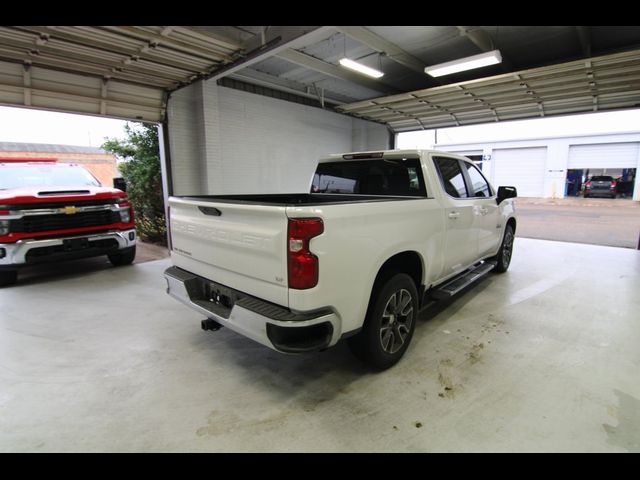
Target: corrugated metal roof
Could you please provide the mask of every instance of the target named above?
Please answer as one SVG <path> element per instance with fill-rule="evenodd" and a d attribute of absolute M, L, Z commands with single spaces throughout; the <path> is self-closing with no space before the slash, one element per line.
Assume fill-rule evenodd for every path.
<path fill-rule="evenodd" d="M 640 49 L 628 52 L 608 55 L 546 67 L 521 71 L 475 80 L 338 106 L 337 110 L 365 119 L 385 123 L 396 131 L 407 131 L 431 128 L 439 128 L 583 112 L 640 107 Z"/>
<path fill-rule="evenodd" d="M 357 101 L 343 106 L 342 111 L 367 118 L 367 108 L 385 104 L 386 111 L 368 117 L 401 130 L 484 122 L 568 112 L 636 107 L 636 83 L 617 82 L 614 78 L 583 79 L 560 92 L 536 84 L 535 94 L 515 96 L 514 85 L 503 78 L 542 67 L 552 77 L 558 64 L 640 48 L 640 26 L 353 26 L 349 27 L 261 26 L 118 26 L 0 26 L 0 104 L 154 121 L 165 119 L 168 92 L 202 78 L 219 78 L 232 75 L 238 80 L 309 97 L 318 89 L 334 102 Z M 503 63 L 434 79 L 424 73 L 424 67 L 495 49 L 502 51 Z M 337 64 L 343 55 L 384 71 L 384 78 L 374 80 L 347 71 Z M 376 96 L 408 91 L 386 102 Z M 419 97 L 420 105 L 410 104 Z"/>
<path fill-rule="evenodd" d="M 7 142 L 0 142 L 0 152 L 26 152 L 49 153 L 73 153 L 96 154 L 109 154 L 111 153 L 96 147 L 67 145 L 31 143 Z"/>

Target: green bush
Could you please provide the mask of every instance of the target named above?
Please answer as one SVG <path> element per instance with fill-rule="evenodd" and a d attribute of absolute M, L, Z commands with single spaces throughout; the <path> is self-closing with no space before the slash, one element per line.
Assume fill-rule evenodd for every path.
<path fill-rule="evenodd" d="M 148 124 L 133 122 L 128 122 L 125 126 L 126 140 L 109 139 L 102 145 L 103 149 L 112 152 L 123 161 L 118 166 L 127 185 L 127 193 L 133 205 L 135 215 L 136 227 L 139 237 L 143 240 L 167 244 L 162 185 L 157 127 L 153 124 Z"/>

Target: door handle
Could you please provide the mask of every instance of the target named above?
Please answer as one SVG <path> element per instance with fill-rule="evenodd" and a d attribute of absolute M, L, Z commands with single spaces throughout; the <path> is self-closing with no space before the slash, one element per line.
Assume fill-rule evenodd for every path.
<path fill-rule="evenodd" d="M 448 215 L 449 218 L 453 219 L 457 219 L 460 215 L 460 213 L 458 212 L 450 212 Z"/>

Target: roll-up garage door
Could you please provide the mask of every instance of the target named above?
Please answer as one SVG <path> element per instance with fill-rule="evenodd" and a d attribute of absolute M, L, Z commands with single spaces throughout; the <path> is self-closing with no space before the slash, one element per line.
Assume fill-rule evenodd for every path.
<path fill-rule="evenodd" d="M 601 168 L 637 168 L 640 143 L 636 142 L 629 142 L 627 143 L 593 144 L 585 145 L 574 145 L 570 146 L 569 152 L 568 169 L 574 169 Z"/>
<path fill-rule="evenodd" d="M 500 186 L 515 186 L 518 192 L 518 196 L 527 197 L 543 197 L 543 192 L 545 168 L 547 151 L 546 147 L 530 148 L 494 149 L 492 153 L 494 164 L 494 169 L 493 184 L 496 189 Z"/>

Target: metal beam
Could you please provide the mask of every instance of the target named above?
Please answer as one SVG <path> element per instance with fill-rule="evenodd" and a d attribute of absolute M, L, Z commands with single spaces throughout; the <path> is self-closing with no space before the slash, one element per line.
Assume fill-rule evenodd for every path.
<path fill-rule="evenodd" d="M 234 79 L 283 91 L 310 98 L 316 99 L 317 95 L 309 93 L 306 85 L 287 79 L 275 76 L 249 68 L 246 68 L 230 75 L 229 77 Z M 324 99 L 326 103 L 332 103 L 337 105 L 354 101 L 353 98 L 341 95 L 332 97 L 325 95 Z"/>
<path fill-rule="evenodd" d="M 342 68 L 293 49 L 288 49 L 278 53 L 277 56 L 290 62 L 316 71 L 329 76 L 351 82 L 375 91 L 387 94 L 391 94 L 400 93 L 397 89 L 377 81 L 369 79 L 357 74 L 348 71 Z"/>
<path fill-rule="evenodd" d="M 575 26 L 582 49 L 583 54 L 586 58 L 591 56 L 591 41 L 590 28 L 587 26 Z"/>
<path fill-rule="evenodd" d="M 250 52 L 243 58 L 235 61 L 224 67 L 216 70 L 210 75 L 206 77 L 207 79 L 216 80 L 229 75 L 237 71 L 266 59 L 288 49 L 301 48 L 321 40 L 334 31 L 334 28 L 327 26 L 315 26 L 313 27 L 291 27 L 282 30 L 280 35 L 267 42 L 267 44 L 258 47 Z"/>
<path fill-rule="evenodd" d="M 386 57 L 422 75 L 425 75 L 424 69 L 426 66 L 422 61 L 399 47 L 362 26 L 337 26 L 336 28 L 341 32 L 347 35 L 353 39 L 379 52 L 384 53 Z"/>

